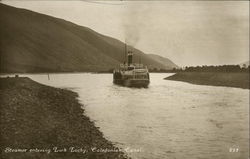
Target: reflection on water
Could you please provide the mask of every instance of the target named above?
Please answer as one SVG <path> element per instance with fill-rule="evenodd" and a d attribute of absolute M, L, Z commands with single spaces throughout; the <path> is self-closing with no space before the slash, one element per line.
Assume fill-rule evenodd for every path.
<path fill-rule="evenodd" d="M 194 85 L 182 82 L 162 80 L 163 78 L 172 74 L 151 74 L 151 82 L 149 88 L 128 88 L 119 86 L 112 84 L 112 74 L 51 74 L 49 81 L 47 75 L 27 75 L 34 80 L 47 85 L 70 89 L 79 93 L 79 100 L 84 104 L 85 112 L 95 123 L 100 129 L 104 133 L 105 137 L 120 147 L 128 150 L 135 149 L 141 151 L 127 154 L 133 158 L 144 158 L 151 159 L 155 158 L 180 159 L 206 158 L 217 159 L 241 159 L 248 158 L 248 143 L 249 139 L 248 135 L 249 125 L 248 121 L 249 105 L 249 90 L 236 88 L 205 86 Z M 235 148 L 239 148 L 239 152 L 230 152 L 230 148 Z"/>

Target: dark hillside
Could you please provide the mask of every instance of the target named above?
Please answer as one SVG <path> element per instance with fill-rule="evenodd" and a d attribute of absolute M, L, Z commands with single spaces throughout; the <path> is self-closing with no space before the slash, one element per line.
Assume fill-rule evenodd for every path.
<path fill-rule="evenodd" d="M 0 18 L 1 28 L 0 26 L 1 41 L 0 45 L 1 51 L 1 72 L 67 72 L 102 71 L 111 69 L 120 63 L 124 61 L 124 44 L 117 40 L 100 34 L 88 28 L 80 26 L 64 20 L 22 9 L 11 7 L 0 3 Z M 135 61 L 138 61 L 138 57 L 140 57 L 142 62 L 152 68 L 158 68 L 169 69 L 168 63 L 164 64 L 160 63 L 138 50 L 134 49 L 135 57 Z"/>

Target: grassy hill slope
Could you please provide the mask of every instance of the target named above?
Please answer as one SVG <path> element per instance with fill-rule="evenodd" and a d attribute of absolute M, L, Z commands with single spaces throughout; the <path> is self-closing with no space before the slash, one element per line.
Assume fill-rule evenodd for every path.
<path fill-rule="evenodd" d="M 64 20 L 22 9 L 11 7 L 0 3 L 0 21 L 1 25 L 0 30 L 1 66 L 1 72 L 9 73 L 10 72 L 82 72 L 86 71 L 91 72 L 108 70 L 113 68 L 124 61 L 124 43 L 121 42 L 113 38 L 102 35 L 88 28 L 74 24 Z M 140 51 L 132 47 L 135 55 L 134 61 L 138 61 L 140 56 L 141 61 L 150 68 L 159 68 L 168 69 L 169 67 L 168 63 L 164 64 L 157 61 Z"/>
<path fill-rule="evenodd" d="M 152 54 L 147 54 L 151 57 L 150 58 L 160 63 L 165 65 L 166 63 L 167 65 L 167 69 L 177 68 L 180 66 L 178 66 L 170 60 L 169 59 L 158 55 Z"/>

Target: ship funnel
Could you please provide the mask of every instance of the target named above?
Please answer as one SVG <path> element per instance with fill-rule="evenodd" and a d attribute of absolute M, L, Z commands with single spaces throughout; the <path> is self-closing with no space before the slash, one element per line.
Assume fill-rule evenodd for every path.
<path fill-rule="evenodd" d="M 131 63 L 132 65 L 132 59 L 133 55 L 132 51 L 128 51 L 128 55 L 127 53 L 128 59 L 128 67 Z"/>

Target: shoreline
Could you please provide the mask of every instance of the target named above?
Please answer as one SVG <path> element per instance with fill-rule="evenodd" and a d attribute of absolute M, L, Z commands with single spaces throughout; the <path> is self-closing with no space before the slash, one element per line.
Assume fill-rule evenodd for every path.
<path fill-rule="evenodd" d="M 26 73 L 0 73 L 0 78 L 4 78 L 8 76 L 13 77 L 16 75 L 41 75 L 56 74 L 80 74 L 84 73 L 89 74 L 113 74 L 113 72 L 39 72 L 35 73 L 37 72 L 31 73 L 33 72 L 28 72 Z M 150 71 L 149 73 L 161 74 L 162 73 L 178 73 L 176 72 L 152 72 Z"/>
<path fill-rule="evenodd" d="M 104 138 L 102 133 L 87 116 L 84 115 L 84 109 L 82 109 L 82 105 L 77 101 L 78 94 L 68 90 L 47 86 L 36 82 L 26 77 L 17 77 L 15 78 L 0 78 L 0 90 L 1 104 L 0 108 L 1 114 L 1 123 L 0 128 L 1 132 L 1 156 L 4 158 L 14 158 L 16 157 L 21 159 L 32 158 L 69 158 L 73 159 L 78 158 L 97 158 L 123 159 L 127 157 L 122 150 L 114 146 L 111 142 Z M 97 151 L 103 149 L 108 151 Z"/>
<path fill-rule="evenodd" d="M 165 80 L 169 80 L 187 82 L 193 84 L 201 85 L 218 86 L 232 87 L 236 88 L 249 89 L 249 73 L 247 72 L 179 72 L 171 76 L 164 78 Z"/>

